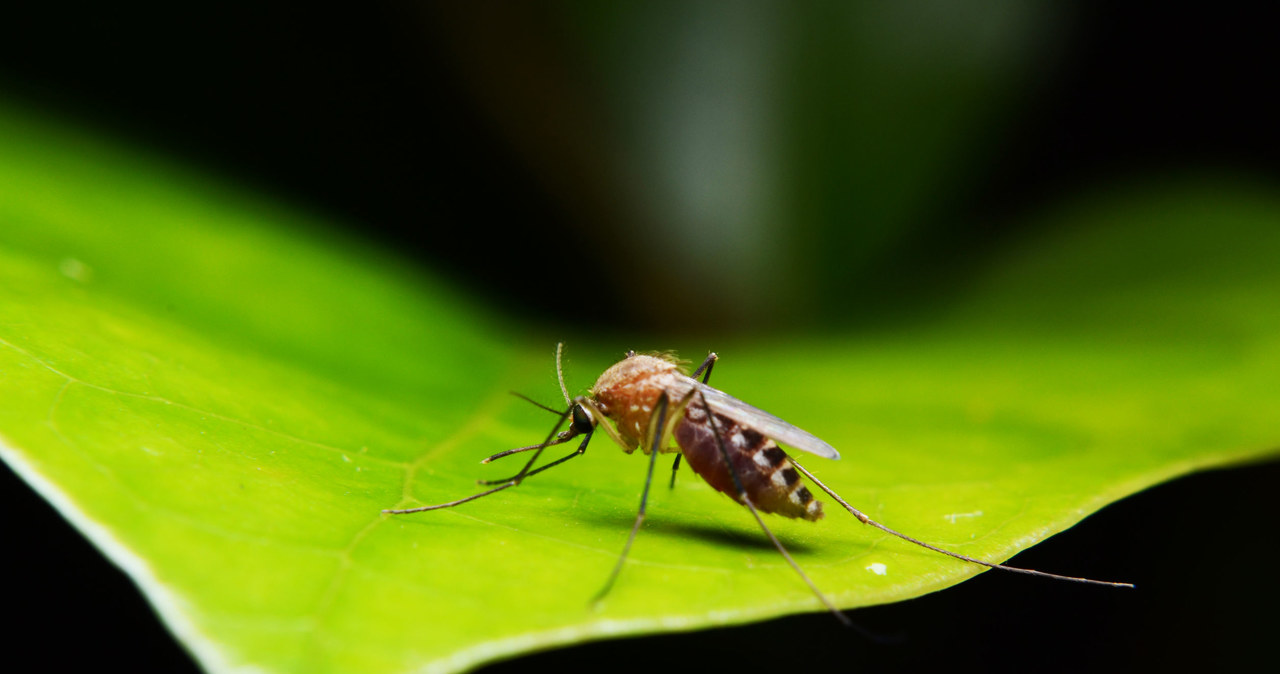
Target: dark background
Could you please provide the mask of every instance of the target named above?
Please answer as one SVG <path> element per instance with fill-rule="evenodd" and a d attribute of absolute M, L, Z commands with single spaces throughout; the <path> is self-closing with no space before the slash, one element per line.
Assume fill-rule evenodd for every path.
<path fill-rule="evenodd" d="M 700 320 L 680 307 L 665 312 L 617 300 L 629 293 L 608 252 L 625 239 L 594 221 L 613 217 L 611 184 L 592 178 L 589 147 L 547 150 L 522 132 L 545 107 L 519 123 L 494 112 L 505 99 L 485 93 L 550 68 L 555 107 L 591 118 L 591 97 L 581 72 L 555 69 L 575 62 L 555 6 L 476 3 L 463 9 L 406 3 L 366 3 L 341 10 L 261 4 L 7 6 L 0 22 L 0 97 L 146 147 L 328 216 L 332 221 L 421 261 L 506 313 L 539 321 L 659 332 Z M 738 628 L 605 642 L 540 654 L 495 667 L 622 667 L 690 671 L 712 666 L 915 670 L 1250 669 L 1267 660 L 1279 589 L 1274 572 L 1277 465 L 1273 464 L 1193 476 L 1130 498 L 1017 558 L 1017 565 L 1138 583 L 1137 592 L 1075 587 L 988 573 L 957 588 L 909 602 L 851 613 L 870 632 L 905 639 L 901 645 L 877 643 L 839 629 L 828 615 L 801 616 Z M 1020 91 L 962 192 L 942 196 L 923 237 L 895 246 L 891 264 L 917 272 L 918 287 L 883 292 L 927 294 L 956 269 L 942 253 L 959 243 L 976 250 L 1007 235 L 1021 213 L 1101 178 L 1203 168 L 1280 178 L 1280 110 L 1273 99 L 1277 64 L 1274 23 L 1266 17 L 1216 7 L 1210 12 L 1089 2 L 1064 8 L 1047 76 Z M 39 657 L 42 670 L 111 666 L 180 672 L 193 666 L 128 580 L 6 469 L 0 495 L 10 528 L 5 557 L 9 658 Z M 490 52 L 528 68 L 515 74 L 475 68 L 471 55 Z M 572 166 L 565 175 L 548 175 L 548 163 Z M 822 325 L 818 313 L 792 319 Z"/>
<path fill-rule="evenodd" d="M 344 9 L 193 2 L 162 6 L 122 4 L 11 7 L 0 23 L 0 95 L 156 150 L 312 210 L 439 270 L 508 314 L 552 323 L 666 332 L 692 327 L 798 330 L 852 312 L 832 303 L 776 317 L 761 303 L 751 316 L 723 316 L 705 304 L 690 308 L 663 290 L 633 287 L 690 271 L 624 263 L 629 231 L 654 226 L 621 202 L 634 176 L 619 177 L 609 162 L 625 151 L 617 128 L 606 128 L 609 78 L 625 79 L 644 65 L 616 64 L 592 38 L 618 28 L 585 26 L 592 14 L 556 9 L 593 3 L 491 3 L 374 2 Z M 1048 201 L 1130 176 L 1209 170 L 1280 176 L 1280 109 L 1273 97 L 1277 53 L 1267 17 L 1220 7 L 1206 11 L 1046 3 L 1058 7 L 1027 40 L 1035 46 L 1010 53 L 1033 63 L 997 64 L 965 87 L 949 83 L 954 74 L 889 73 L 915 87 L 934 85 L 948 94 L 934 101 L 914 90 L 881 104 L 888 111 L 863 111 L 854 104 L 895 83 L 880 81 L 872 63 L 830 68 L 832 78 L 856 78 L 848 92 L 830 91 L 841 82 L 791 86 L 848 116 L 848 124 L 885 123 L 921 108 L 938 107 L 937 122 L 920 111 L 915 132 L 949 123 L 976 140 L 949 150 L 927 142 L 886 150 L 870 146 L 878 132 L 859 128 L 857 135 L 796 141 L 824 171 L 843 171 L 870 211 L 880 193 L 904 186 L 873 183 L 811 146 L 830 142 L 842 153 L 863 150 L 880 163 L 915 150 L 938 163 L 958 164 L 942 177 L 961 188 L 919 189 L 910 222 L 833 206 L 830 214 L 855 221 L 806 235 L 843 238 L 883 225 L 922 233 L 892 245 L 853 239 L 887 262 L 856 264 L 819 258 L 835 245 L 813 245 L 789 268 L 764 267 L 757 274 L 777 279 L 835 267 L 846 275 L 813 279 L 847 286 L 841 293 L 821 285 L 799 289 L 824 298 L 873 297 L 853 309 L 875 311 L 894 304 L 903 289 L 880 279 L 914 278 L 918 295 L 938 295 L 951 285 L 958 259 L 975 259 Z M 805 72 L 841 55 L 814 49 L 796 64 L 775 66 Z M 840 126 L 815 114 L 796 122 L 832 135 Z M 911 139 L 886 128 L 888 139 L 907 144 Z M 816 9 L 798 20 L 824 21 Z M 971 102 L 965 96 L 998 99 L 996 103 Z"/>

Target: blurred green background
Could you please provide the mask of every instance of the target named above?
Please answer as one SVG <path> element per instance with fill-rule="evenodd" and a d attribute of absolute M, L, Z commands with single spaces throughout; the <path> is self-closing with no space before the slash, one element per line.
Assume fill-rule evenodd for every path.
<path fill-rule="evenodd" d="M 374 2 L 332 10 L 272 3 L 197 3 L 173 5 L 123 4 L 17 8 L 0 29 L 0 104 L 90 129 L 296 205 L 402 253 L 503 314 L 565 331 L 611 332 L 652 343 L 695 338 L 716 343 L 782 334 L 873 331 L 904 321 L 927 322 L 979 279 L 986 259 L 1006 253 L 1085 201 L 1132 192 L 1160 195 L 1202 186 L 1270 193 L 1280 177 L 1280 145 L 1271 90 L 1277 61 L 1266 17 L 1227 10 L 1154 10 L 1097 3 L 836 3 L 832 2 L 462 3 Z M 937 648 L 941 661 L 981 663 L 987 669 L 1050 651 L 1064 669 L 1158 662 L 1211 666 L 1240 657 L 1239 645 L 1267 623 L 1240 591 L 1204 591 L 1188 570 L 1184 624 L 1167 624 L 1170 604 L 977 580 L 944 595 L 854 614 L 857 621 Z M 1275 511 L 1275 466 L 1191 479 L 1124 504 L 1031 552 L 1023 563 L 1088 572 L 1088 558 L 1105 557 L 1140 567 L 1190 552 L 1177 544 L 1179 530 L 1217 530 L 1276 549 L 1252 514 Z M 64 599 L 22 603 L 37 627 L 70 602 L 106 629 L 90 652 L 140 658 L 165 669 L 191 666 L 125 582 L 10 476 L 4 497 L 31 540 L 64 537 L 13 574 L 93 572 Z M 661 666 L 782 634 L 835 633 L 825 616 L 801 616 L 757 627 L 602 644 L 537 657 L 547 666 L 591 666 L 618 658 Z M 855 656 L 890 669 L 928 666 L 928 652 L 843 642 L 823 657 Z M 1150 650 L 1195 636 L 1200 645 L 1191 654 Z M 1159 242 L 1137 241 L 1118 258 L 1147 256 Z M 1262 553 L 1249 551 L 1239 561 L 1242 580 Z"/>

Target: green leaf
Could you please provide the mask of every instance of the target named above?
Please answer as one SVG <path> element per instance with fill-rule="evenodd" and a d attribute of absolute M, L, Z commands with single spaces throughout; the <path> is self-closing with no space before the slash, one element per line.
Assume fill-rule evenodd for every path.
<path fill-rule="evenodd" d="M 0 112 L 0 455 L 136 581 L 172 629 L 207 668 L 314 671 L 455 670 L 514 653 L 592 638 L 748 621 L 821 607 L 739 507 L 685 471 L 668 491 L 664 463 L 647 520 L 615 589 L 597 609 L 589 605 L 628 536 L 645 464 L 598 439 L 585 456 L 495 496 L 440 512 L 392 518 L 380 509 L 445 501 L 476 492 L 475 478 L 502 478 L 518 469 L 518 458 L 483 466 L 477 460 L 503 448 L 537 442 L 549 431 L 551 416 L 506 394 L 514 388 L 554 405 L 553 338 L 500 320 L 393 255 L 346 238 L 314 218 L 234 192 L 162 163 Z M 1276 448 L 1280 369 L 1279 203 L 1252 190 L 1191 182 L 1099 197 L 1052 215 L 1039 232 L 991 260 L 951 305 L 927 318 L 877 331 L 710 344 L 632 344 L 584 334 L 568 341 L 569 386 L 581 391 L 625 349 L 683 346 L 689 358 L 716 347 L 715 386 L 805 427 L 842 450 L 842 461 L 797 457 L 845 498 L 889 526 L 965 554 L 1002 561 L 1119 498 L 1188 471 L 1266 456 Z M 862 526 L 827 501 L 828 517 L 819 523 L 768 521 L 818 586 L 844 608 L 895 601 L 948 587 L 980 571 Z"/>

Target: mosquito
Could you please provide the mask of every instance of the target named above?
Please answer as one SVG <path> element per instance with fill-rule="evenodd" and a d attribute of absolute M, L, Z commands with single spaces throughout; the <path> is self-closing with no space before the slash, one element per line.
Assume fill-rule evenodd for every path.
<path fill-rule="evenodd" d="M 1092 585 L 1133 588 L 1132 584 L 1066 576 L 985 561 L 943 549 L 887 527 L 852 506 L 782 449 L 778 443 L 828 459 L 840 459 L 836 449 L 814 435 L 707 385 L 718 355 L 712 351 L 690 376 L 672 355 L 629 352 L 600 376 L 587 395 L 571 398 L 564 383 L 561 342 L 556 349 L 556 369 L 566 409 L 558 411 L 519 394 L 514 394 L 559 417 L 554 427 L 541 443 L 507 450 L 483 459 L 483 463 L 524 452 L 534 453 L 519 472 L 507 479 L 478 481 L 491 489 L 454 501 L 414 508 L 382 510 L 388 514 L 408 514 L 454 507 L 519 485 L 526 479 L 583 454 L 596 431 L 601 430 L 629 454 L 639 449 L 650 457 L 637 515 L 625 544 L 605 584 L 593 599 L 598 602 L 612 589 L 645 517 L 658 454 L 675 453 L 671 481 L 672 488 L 682 459 L 711 486 L 746 507 L 778 552 L 826 608 L 846 626 L 852 623 L 811 580 L 764 521 L 761 512 L 816 522 L 824 516 L 823 507 L 801 480 L 802 475 L 861 522 L 916 545 L 965 562 L 1009 572 Z M 576 451 L 534 469 L 545 449 L 568 442 L 582 436 Z"/>

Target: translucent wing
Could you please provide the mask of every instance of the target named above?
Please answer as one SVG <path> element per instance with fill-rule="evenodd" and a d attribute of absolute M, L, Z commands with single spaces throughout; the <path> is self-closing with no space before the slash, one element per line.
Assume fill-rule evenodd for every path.
<path fill-rule="evenodd" d="M 840 455 L 836 449 L 816 436 L 781 419 L 687 376 L 678 376 L 672 386 L 673 390 L 668 392 L 675 398 L 680 398 L 693 389 L 699 390 L 712 410 L 755 430 L 784 445 L 830 459 L 839 459 Z M 701 397 L 695 395 L 689 405 L 701 405 Z"/>

